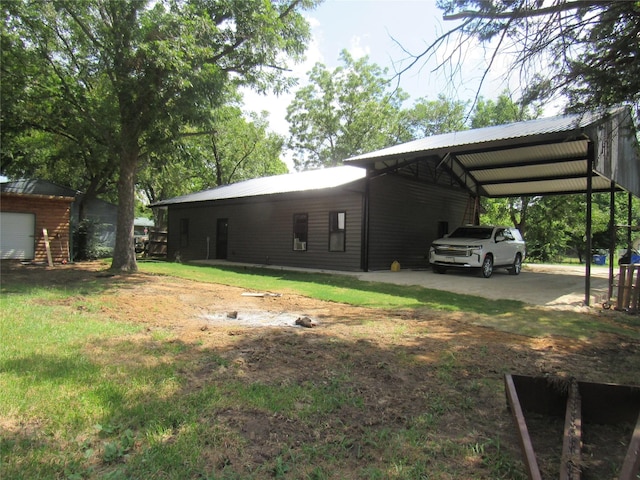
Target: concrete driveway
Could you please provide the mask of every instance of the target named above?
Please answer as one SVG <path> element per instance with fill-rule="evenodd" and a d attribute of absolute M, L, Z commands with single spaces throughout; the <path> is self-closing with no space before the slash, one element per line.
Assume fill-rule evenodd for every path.
<path fill-rule="evenodd" d="M 369 272 L 357 274 L 358 279 L 406 285 L 418 285 L 429 288 L 463 294 L 474 295 L 492 299 L 503 299 L 518 300 L 529 304 L 560 309 L 584 309 L 585 291 L 585 265 L 566 266 L 525 264 L 520 275 L 516 276 L 509 275 L 505 269 L 496 269 L 491 277 L 486 279 L 473 272 L 463 272 L 449 271 L 445 274 L 434 273 L 430 270 L 417 271 L 403 270 L 399 272 Z M 607 267 L 599 267 L 593 266 L 591 270 L 591 306 L 600 306 L 608 297 L 609 272 Z"/>

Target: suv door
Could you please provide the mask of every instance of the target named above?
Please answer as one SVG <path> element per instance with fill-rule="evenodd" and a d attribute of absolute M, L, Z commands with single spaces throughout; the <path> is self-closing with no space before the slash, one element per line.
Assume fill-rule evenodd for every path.
<path fill-rule="evenodd" d="M 498 228 L 495 232 L 494 239 L 495 243 L 494 252 L 494 265 L 504 265 L 512 262 L 510 255 L 511 249 L 509 243 L 509 239 L 513 240 L 513 237 L 507 229 L 503 228 Z"/>

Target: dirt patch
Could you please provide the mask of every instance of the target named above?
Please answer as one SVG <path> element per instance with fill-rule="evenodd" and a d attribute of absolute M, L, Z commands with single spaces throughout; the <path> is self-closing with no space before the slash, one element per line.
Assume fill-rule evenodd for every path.
<path fill-rule="evenodd" d="M 377 448 L 364 439 L 370 428 L 411 429 L 420 419 L 435 418 L 434 434 L 459 444 L 471 445 L 498 438 L 508 457 L 521 459 L 515 428 L 506 406 L 502 384 L 504 373 L 572 377 L 585 381 L 629 383 L 640 355 L 640 343 L 607 335 L 582 341 L 556 337 L 531 338 L 474 326 L 468 313 L 439 313 L 425 309 L 401 310 L 378 310 L 316 300 L 293 294 L 263 295 L 240 288 L 144 274 L 111 276 L 99 262 L 45 268 L 3 263 L 3 288 L 10 290 L 12 281 L 25 281 L 35 284 L 61 284 L 86 285 L 87 293 L 69 300 L 69 308 L 90 309 L 99 298 L 103 316 L 119 321 L 141 323 L 145 328 L 133 341 L 147 345 L 160 330 L 168 341 L 186 346 L 180 355 L 189 356 L 194 367 L 182 373 L 186 391 L 194 391 L 209 383 L 236 380 L 269 384 L 302 384 L 309 381 L 330 393 L 336 379 L 348 377 L 351 392 L 362 404 L 344 405 L 322 424 L 311 425 L 277 415 L 266 416 L 259 410 L 219 411 L 215 420 L 245 438 L 247 447 L 211 450 L 209 461 L 218 468 L 228 465 L 246 465 L 249 470 L 280 455 L 284 444 L 291 448 L 316 442 L 327 444 L 347 441 L 340 464 L 344 474 L 363 462 L 375 462 Z M 490 473 L 481 471 L 482 466 L 469 464 L 469 472 L 480 472 L 475 478 L 490 478 Z M 309 329 L 295 324 L 299 317 L 309 317 L 316 325 Z M 95 358 L 109 353 L 108 345 L 95 345 Z M 224 366 L 212 360 L 212 351 L 225 360 Z M 304 410 L 309 406 L 302 402 L 295 407 Z M 134 351 L 128 361 L 139 361 Z M 154 361 L 171 361 L 158 356 Z"/>

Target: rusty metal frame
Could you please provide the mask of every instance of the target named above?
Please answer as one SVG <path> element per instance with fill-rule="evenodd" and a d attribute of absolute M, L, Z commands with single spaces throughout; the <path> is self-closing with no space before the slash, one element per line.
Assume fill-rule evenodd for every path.
<path fill-rule="evenodd" d="M 560 480 L 581 480 L 580 462 L 583 422 L 584 417 L 593 423 L 611 424 L 636 421 L 635 426 L 619 475 L 619 480 L 635 480 L 640 472 L 640 386 L 579 382 L 574 379 L 555 381 L 548 378 L 506 374 L 504 378 L 507 402 L 518 430 L 520 443 L 528 475 L 530 480 L 542 480 L 542 478 L 526 422 L 525 411 L 531 411 L 543 414 L 561 417 L 564 410 L 564 426 Z"/>

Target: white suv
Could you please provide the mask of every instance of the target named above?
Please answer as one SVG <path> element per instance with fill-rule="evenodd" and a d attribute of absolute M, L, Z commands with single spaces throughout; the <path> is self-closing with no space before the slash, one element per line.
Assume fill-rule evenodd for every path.
<path fill-rule="evenodd" d="M 464 226 L 458 228 L 444 237 L 433 242 L 429 252 L 429 262 L 432 266 L 434 272 L 443 273 L 450 268 L 479 268 L 483 277 L 488 278 L 492 275 L 494 268 L 506 267 L 511 275 L 519 275 L 526 252 L 525 243 L 518 229 L 509 227 L 491 226 Z"/>

